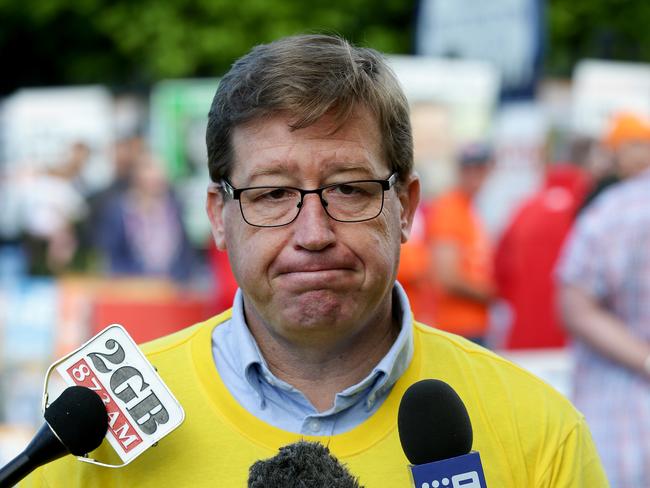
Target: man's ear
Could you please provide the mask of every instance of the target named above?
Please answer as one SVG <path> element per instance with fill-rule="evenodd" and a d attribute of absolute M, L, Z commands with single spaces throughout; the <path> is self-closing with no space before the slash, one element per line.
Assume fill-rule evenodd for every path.
<path fill-rule="evenodd" d="M 211 226 L 211 232 L 216 245 L 219 250 L 226 251 L 226 246 L 225 233 L 223 211 L 224 213 L 224 197 L 220 188 L 217 185 L 211 184 L 208 188 L 206 202 L 206 210 Z"/>
<path fill-rule="evenodd" d="M 401 242 L 406 243 L 409 237 L 415 213 L 420 200 L 420 182 L 419 177 L 416 173 L 412 172 L 404 183 L 400 184 L 400 189 L 398 193 L 401 206 L 400 220 L 401 234 Z"/>

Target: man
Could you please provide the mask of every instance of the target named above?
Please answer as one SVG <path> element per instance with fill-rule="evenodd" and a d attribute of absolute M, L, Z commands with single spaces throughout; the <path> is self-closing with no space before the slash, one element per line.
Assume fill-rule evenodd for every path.
<path fill-rule="evenodd" d="M 545 177 L 542 188 L 522 202 L 505 228 L 496 247 L 494 262 L 494 274 L 500 297 L 506 300 L 512 312 L 512 321 L 509 325 L 503 346 L 508 349 L 553 348 L 565 347 L 566 332 L 560 323 L 556 298 L 554 270 L 564 242 L 573 225 L 578 210 L 589 188 L 590 182 L 588 174 L 584 169 L 588 155 L 591 151 L 592 140 L 578 138 L 571 144 L 569 162 L 549 164 L 545 169 Z"/>
<path fill-rule="evenodd" d="M 185 424 L 121 471 L 100 469 L 67 460 L 46 467 L 33 477 L 49 486 L 244 486 L 251 464 L 274 455 L 280 447 L 303 439 L 322 442 L 365 487 L 411 487 L 406 458 L 401 449 L 396 425 L 397 407 L 406 388 L 419 379 L 435 377 L 448 382 L 465 401 L 475 429 L 474 447 L 481 452 L 488 482 L 493 487 L 565 487 L 606 485 L 584 420 L 562 396 L 532 376 L 464 339 L 413 323 L 406 295 L 395 281 L 401 242 L 407 240 L 420 186 L 412 170 L 412 149 L 407 102 L 392 72 L 377 51 L 353 47 L 338 37 L 310 35 L 291 37 L 257 47 L 234 64 L 220 84 L 210 112 L 207 136 L 211 180 L 207 207 L 216 244 L 227 251 L 240 288 L 231 311 L 146 346 L 148 356 L 186 411 Z"/>
<path fill-rule="evenodd" d="M 640 172 L 646 164 L 645 157 L 644 141 L 647 137 L 647 122 L 635 114 L 627 112 L 622 112 L 614 115 L 605 134 L 601 144 L 595 146 L 588 165 L 588 169 L 594 180 L 594 184 L 582 203 L 581 211 L 585 209 L 608 187 Z"/>
<path fill-rule="evenodd" d="M 98 250 L 106 263 L 106 269 L 109 274 L 116 276 L 143 276 L 167 278 L 181 282 L 190 280 L 193 271 L 192 267 L 194 258 L 191 246 L 183 224 L 181 207 L 165 173 L 163 163 L 147 151 L 142 151 L 133 162 L 126 188 L 109 199 L 97 217 L 96 228 Z"/>
<path fill-rule="evenodd" d="M 494 296 L 494 288 L 492 280 L 492 260 L 490 243 L 481 222 L 473 207 L 473 202 L 491 168 L 492 156 L 488 147 L 482 144 L 471 144 L 462 149 L 459 156 L 459 170 L 457 186 L 436 199 L 429 214 L 427 227 L 431 246 L 434 283 L 433 305 L 436 326 L 448 331 L 465 336 L 478 343 L 483 343 L 488 323 L 488 307 Z"/>
<path fill-rule="evenodd" d="M 637 119 L 634 138 L 629 133 L 613 146 L 620 170 L 628 180 L 610 187 L 583 211 L 570 238 L 559 266 L 560 302 L 564 323 L 575 339 L 575 357 L 574 400 L 588 420 L 606 471 L 612 485 L 620 488 L 650 486 L 650 172 L 650 122 Z"/>

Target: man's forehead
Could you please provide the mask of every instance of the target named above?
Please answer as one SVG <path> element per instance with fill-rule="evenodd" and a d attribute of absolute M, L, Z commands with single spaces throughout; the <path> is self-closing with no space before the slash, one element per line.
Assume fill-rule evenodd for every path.
<path fill-rule="evenodd" d="M 379 124 L 372 112 L 362 105 L 358 105 L 351 110 L 345 119 L 340 119 L 335 112 L 327 112 L 314 122 L 303 127 L 295 127 L 299 117 L 295 114 L 285 110 L 279 111 L 256 117 L 234 127 L 233 134 L 242 133 L 249 137 L 262 137 L 270 133 L 305 138 L 321 138 L 344 139 L 352 133 L 360 131 L 365 135 L 372 135 L 379 136 Z"/>
<path fill-rule="evenodd" d="M 308 127 L 297 129 L 291 127 L 291 116 L 284 114 L 279 114 L 274 116 L 262 118 L 235 128 L 232 134 L 232 145 L 234 152 L 234 162 L 233 173 L 244 173 L 247 177 L 284 174 L 291 174 L 311 165 L 323 172 L 360 173 L 365 172 L 371 174 L 382 167 L 383 160 L 378 126 L 364 114 L 356 115 L 337 128 L 334 121 L 325 117 Z"/>
<path fill-rule="evenodd" d="M 253 182 L 256 178 L 273 177 L 287 177 L 298 178 L 306 174 L 315 175 L 321 178 L 326 178 L 330 176 L 342 176 L 349 175 L 351 179 L 383 177 L 383 173 L 378 175 L 375 166 L 368 161 L 353 161 L 347 162 L 339 160 L 323 160 L 310 164 L 306 164 L 296 160 L 290 161 L 281 161 L 270 161 L 260 164 L 248 169 L 242 176 Z"/>

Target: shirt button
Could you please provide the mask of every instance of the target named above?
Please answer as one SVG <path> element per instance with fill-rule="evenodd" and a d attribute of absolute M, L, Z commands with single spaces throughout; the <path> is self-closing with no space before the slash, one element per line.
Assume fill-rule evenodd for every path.
<path fill-rule="evenodd" d="M 371 409 L 373 406 L 375 402 L 375 398 L 374 394 L 372 394 L 367 398 L 366 403 L 366 405 L 367 409 Z"/>
<path fill-rule="evenodd" d="M 314 433 L 317 433 L 321 428 L 321 423 L 320 421 L 316 419 L 312 419 L 311 421 L 310 419 L 308 426 L 310 431 Z"/>

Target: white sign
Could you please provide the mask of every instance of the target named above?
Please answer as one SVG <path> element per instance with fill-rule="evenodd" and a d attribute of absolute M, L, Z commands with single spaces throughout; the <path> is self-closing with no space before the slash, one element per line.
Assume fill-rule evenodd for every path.
<path fill-rule="evenodd" d="M 130 462 L 181 424 L 185 418 L 183 409 L 135 343 L 122 326 L 115 324 L 105 329 L 57 365 L 56 370 L 68 385 L 77 385 L 87 387 L 97 393 L 106 405 L 109 421 L 107 439 L 125 465 Z"/>
<path fill-rule="evenodd" d="M 539 0 L 493 0 L 489 1 L 471 0 L 421 0 L 416 35 L 416 50 L 418 54 L 490 61 L 498 68 L 503 77 L 503 82 L 506 87 L 515 88 L 530 85 L 535 77 L 535 62 L 540 49 L 542 24 L 540 12 Z"/>
<path fill-rule="evenodd" d="M 650 64 L 592 60 L 583 60 L 576 67 L 573 78 L 573 93 L 572 116 L 573 128 L 576 133 L 601 138 L 608 128 L 613 116 L 621 112 L 629 112 L 637 114 L 643 117 L 650 117 Z"/>

